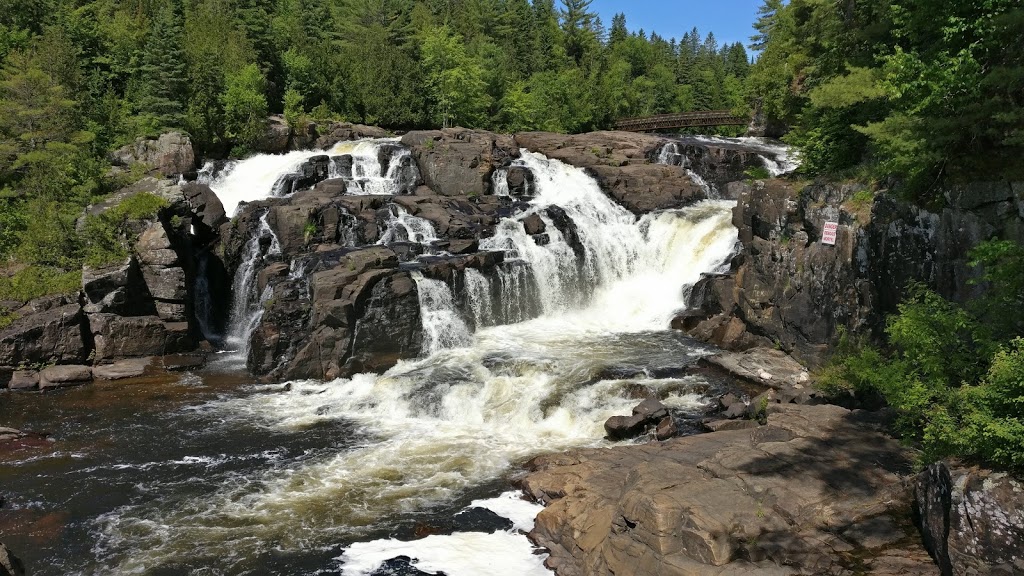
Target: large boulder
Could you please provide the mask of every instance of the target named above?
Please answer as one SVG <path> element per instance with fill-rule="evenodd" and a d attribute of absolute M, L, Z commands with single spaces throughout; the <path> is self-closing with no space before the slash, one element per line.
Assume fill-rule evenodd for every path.
<path fill-rule="evenodd" d="M 263 136 L 257 141 L 254 147 L 257 151 L 272 154 L 278 154 L 288 151 L 289 144 L 292 132 L 291 128 L 282 115 L 275 115 L 269 117 L 266 122 Z"/>
<path fill-rule="evenodd" d="M 123 147 L 112 153 L 112 160 L 117 164 L 128 166 L 135 164 L 144 164 L 151 172 L 165 176 L 173 176 L 193 172 L 196 167 L 196 159 L 192 144 L 188 136 L 178 132 L 170 132 L 161 135 L 156 139 L 139 138 L 132 144 Z"/>
<path fill-rule="evenodd" d="M 367 138 L 385 138 L 391 136 L 391 133 L 384 129 L 378 127 L 344 122 L 335 122 L 318 129 L 320 136 L 317 138 L 313 147 L 319 149 L 329 149 L 339 142 L 357 140 Z"/>
<path fill-rule="evenodd" d="M 94 360 L 97 364 L 113 362 L 121 359 L 156 356 L 191 350 L 196 345 L 190 337 L 188 323 L 172 322 L 165 323 L 159 317 L 151 316 L 124 317 L 111 314 L 89 314 L 89 326 L 94 342 Z"/>
<path fill-rule="evenodd" d="M 417 131 L 406 134 L 400 141 L 411 149 L 425 185 L 437 193 L 448 196 L 481 196 L 491 191 L 491 177 L 497 167 L 505 165 L 520 155 L 512 137 L 483 131 L 477 131 L 460 128 L 452 128 L 438 131 Z"/>
<path fill-rule="evenodd" d="M 0 332 L 0 366 L 11 366 L 79 363 L 85 361 L 87 352 L 86 339 L 87 333 L 84 327 L 84 316 L 80 307 L 76 304 L 69 304 L 21 317 Z"/>
<path fill-rule="evenodd" d="M 202 244 L 214 240 L 220 227 L 228 221 L 223 205 L 216 194 L 206 184 L 188 183 L 182 187 L 182 194 L 189 208 L 195 217 L 192 222 L 195 227 L 195 233 Z"/>
<path fill-rule="evenodd" d="M 521 482 L 526 493 L 548 505 L 538 516 L 530 539 L 551 552 L 546 564 L 560 576 L 621 574 L 720 575 L 848 574 L 855 563 L 859 573 L 933 576 L 938 572 L 918 540 L 908 537 L 914 530 L 901 503 L 910 499 L 906 483 L 913 468 L 914 454 L 895 440 L 875 431 L 861 414 L 833 406 L 772 406 L 766 426 L 676 438 L 661 443 L 582 450 L 539 457 L 530 462 L 531 473 Z"/>
<path fill-rule="evenodd" d="M 931 465 L 918 476 L 916 484 L 916 507 L 925 544 L 942 571 L 943 576 L 958 576 L 972 574 L 1001 574 L 1010 575 L 1024 573 L 1024 483 L 1006 474 L 941 461 Z"/>

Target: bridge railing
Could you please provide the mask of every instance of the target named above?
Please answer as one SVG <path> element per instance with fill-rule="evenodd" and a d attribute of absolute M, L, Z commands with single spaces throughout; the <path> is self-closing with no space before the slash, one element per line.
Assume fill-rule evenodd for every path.
<path fill-rule="evenodd" d="M 622 119 L 616 123 L 616 129 L 624 131 L 634 131 L 639 132 L 678 128 L 712 126 L 735 125 L 747 125 L 751 119 L 734 116 L 730 110 L 718 110 L 657 115 L 648 117 Z"/>

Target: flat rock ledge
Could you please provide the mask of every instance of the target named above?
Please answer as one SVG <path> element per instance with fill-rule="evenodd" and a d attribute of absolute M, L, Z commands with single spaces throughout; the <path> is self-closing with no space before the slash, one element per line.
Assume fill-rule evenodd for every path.
<path fill-rule="evenodd" d="M 939 575 L 939 570 L 925 550 L 912 520 L 914 453 L 874 428 L 871 414 L 829 405 L 780 404 L 769 407 L 766 426 L 676 438 L 665 442 L 578 451 L 538 457 L 529 463 L 530 473 L 520 482 L 525 492 L 546 505 L 529 537 L 551 553 L 547 563 L 559 576 L 644 574 L 649 576 L 830 574 Z"/>

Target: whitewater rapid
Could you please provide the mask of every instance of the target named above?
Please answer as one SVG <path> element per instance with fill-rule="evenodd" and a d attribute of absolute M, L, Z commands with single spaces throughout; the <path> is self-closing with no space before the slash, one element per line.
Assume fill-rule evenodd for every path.
<path fill-rule="evenodd" d="M 243 573 L 253 559 L 270 552 L 286 554 L 350 543 L 336 561 L 345 575 L 370 574 L 385 560 L 401 555 L 418 558 L 422 569 L 457 574 L 481 574 L 481 561 L 491 560 L 487 574 L 541 574 L 546 572 L 523 534 L 532 513 L 513 502 L 503 509 L 520 528 L 491 534 L 459 533 L 408 543 L 378 536 L 399 519 L 450 505 L 474 489 L 500 480 L 533 455 L 579 447 L 605 445 L 603 422 L 612 415 L 627 414 L 636 401 L 630 394 L 639 387 L 654 392 L 673 409 L 698 413 L 706 403 L 705 383 L 699 376 L 657 377 L 659 369 L 681 367 L 710 351 L 668 328 L 671 318 L 686 306 L 690 287 L 705 273 L 721 270 L 734 250 L 738 235 L 731 223 L 733 202 L 706 201 L 687 208 L 654 213 L 639 219 L 604 196 L 596 182 L 581 170 L 525 150 L 517 162 L 535 172 L 535 195 L 524 212 L 501 222 L 494 236 L 481 242 L 481 250 L 502 250 L 535 287 L 541 315 L 531 319 L 507 316 L 485 297 L 492 281 L 477 272 L 468 279 L 468 306 L 460 310 L 448 285 L 415 273 L 425 332 L 424 357 L 402 362 L 384 374 L 362 374 L 329 382 L 297 381 L 282 386 L 252 385 L 250 394 L 217 399 L 191 409 L 223 428 L 257 425 L 269 434 L 297 434 L 333 423 L 351 432 L 333 453 L 320 452 L 243 476 L 229 476 L 215 489 L 126 506 L 102 517 L 97 525 L 98 550 L 112 573 L 139 574 L 170 565 L 183 556 L 208 559 L 223 572 Z M 228 203 L 252 200 L 235 194 L 250 177 L 264 184 L 277 177 L 264 165 L 250 167 L 243 161 L 214 188 Z M 417 241 L 433 241 L 433 231 L 395 210 L 393 223 Z M 526 233 L 521 219 L 535 213 L 546 222 L 550 241 L 542 247 Z M 559 230 L 550 209 L 557 206 L 574 222 L 579 246 Z M 278 170 L 290 170 L 294 153 Z M 509 277 L 508 286 L 524 282 Z"/>

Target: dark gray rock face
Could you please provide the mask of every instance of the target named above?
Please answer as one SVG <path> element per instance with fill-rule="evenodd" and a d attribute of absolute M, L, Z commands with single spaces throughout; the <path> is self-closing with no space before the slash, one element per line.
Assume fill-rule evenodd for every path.
<path fill-rule="evenodd" d="M 206 244 L 216 239 L 217 232 L 222 225 L 228 221 L 223 205 L 217 196 L 207 185 L 195 183 L 188 183 L 182 187 L 183 196 L 190 210 L 196 217 L 191 221 L 196 228 L 196 234 L 199 238 L 199 244 Z"/>
<path fill-rule="evenodd" d="M 662 428 L 661 424 L 668 415 L 668 410 L 662 403 L 655 398 L 648 398 L 633 408 L 631 416 L 614 416 L 605 421 L 604 428 L 609 438 L 616 440 L 635 437 L 643 433 L 650 427 L 657 426 L 662 429 L 662 435 L 669 435 L 669 425 L 671 421 Z"/>
<path fill-rule="evenodd" d="M 1024 574 L 1024 484 L 1006 474 L 973 468 L 967 468 L 943 461 L 932 464 L 918 476 L 916 483 L 916 508 L 925 545 L 945 576 L 976 574 Z"/>
<path fill-rule="evenodd" d="M 505 165 L 519 156 L 518 148 L 511 136 L 457 128 L 438 131 L 423 131 L 411 132 L 402 137 L 402 143 L 412 149 L 412 155 L 419 167 L 424 184 L 436 193 L 446 196 L 480 196 L 491 192 L 491 176 L 497 167 Z"/>
<path fill-rule="evenodd" d="M 742 247 L 732 264 L 732 274 L 704 278 L 693 289 L 693 305 L 704 312 L 704 320 L 693 316 L 681 322 L 692 335 L 731 350 L 740 350 L 758 346 L 780 345 L 799 359 L 812 365 L 818 364 L 841 327 L 853 332 L 863 329 L 873 320 L 871 286 L 858 260 L 856 249 L 862 223 L 842 205 L 858 191 L 857 187 L 810 186 L 800 190 L 787 182 L 772 180 L 756 183 L 744 190 L 735 209 L 733 222 L 737 226 Z M 820 241 L 825 221 L 839 221 L 836 246 L 828 246 Z"/>
<path fill-rule="evenodd" d="M 69 304 L 36 313 L 23 316 L 0 332 L 0 366 L 38 365 L 51 363 L 64 364 L 81 363 L 86 359 L 87 351 L 86 342 L 83 337 L 85 316 L 78 304 Z"/>

